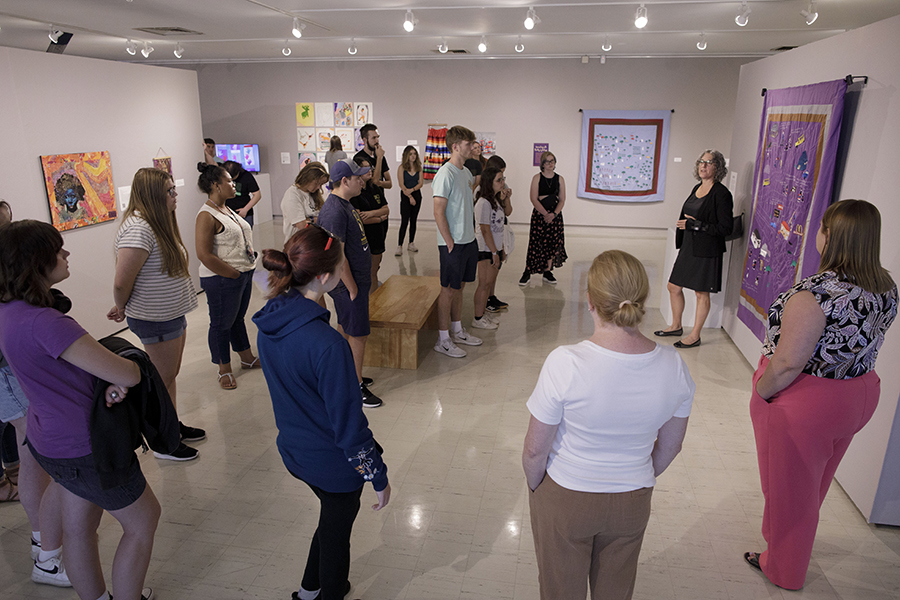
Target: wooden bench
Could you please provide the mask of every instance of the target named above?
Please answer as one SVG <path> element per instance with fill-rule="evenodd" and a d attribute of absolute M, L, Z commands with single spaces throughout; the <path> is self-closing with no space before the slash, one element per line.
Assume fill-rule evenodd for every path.
<path fill-rule="evenodd" d="M 437 304 L 441 289 L 439 277 L 426 277 L 393 275 L 370 295 L 369 309 L 371 333 L 368 338 L 364 358 L 364 366 L 410 369 L 416 369 L 422 356 L 434 345 L 435 336 L 424 331 L 437 331 Z"/>

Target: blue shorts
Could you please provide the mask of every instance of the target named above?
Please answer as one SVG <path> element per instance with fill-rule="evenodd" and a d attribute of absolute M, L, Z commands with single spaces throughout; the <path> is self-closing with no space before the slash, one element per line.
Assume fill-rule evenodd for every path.
<path fill-rule="evenodd" d="M 29 402 L 8 365 L 0 368 L 0 422 L 6 423 L 24 417 L 26 414 Z"/>
<path fill-rule="evenodd" d="M 149 321 L 128 317 L 126 319 L 129 329 L 140 339 L 141 343 L 145 345 L 170 341 L 178 338 L 184 335 L 187 325 L 186 318 L 183 316 L 167 321 L 159 322 Z"/>
<path fill-rule="evenodd" d="M 345 334 L 354 337 L 364 337 L 370 335 L 369 310 L 369 296 L 370 284 L 359 286 L 356 298 L 351 301 L 349 292 L 342 282 L 336 288 L 329 293 L 334 303 L 337 320 Z"/>
<path fill-rule="evenodd" d="M 102 488 L 92 455 L 75 458 L 48 458 L 38 453 L 26 438 L 27 446 L 39 464 L 51 477 L 54 481 L 73 494 L 94 504 L 109 512 L 125 508 L 139 499 L 146 487 L 146 482 L 136 455 L 129 469 L 126 482 L 109 489 Z"/>
<path fill-rule="evenodd" d="M 443 288 L 461 289 L 462 283 L 475 281 L 477 271 L 478 253 L 477 242 L 473 241 L 466 244 L 454 244 L 453 252 L 448 252 L 447 245 L 439 245 L 440 273 L 440 283 Z"/>

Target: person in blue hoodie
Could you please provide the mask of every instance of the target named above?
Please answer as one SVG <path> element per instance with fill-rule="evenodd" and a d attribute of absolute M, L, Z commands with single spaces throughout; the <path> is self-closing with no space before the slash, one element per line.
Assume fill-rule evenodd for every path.
<path fill-rule="evenodd" d="M 391 490 L 387 476 L 387 469 L 362 410 L 361 393 L 349 343 L 329 325 L 329 312 L 316 302 L 340 282 L 344 258 L 342 243 L 320 226 L 311 225 L 289 237 L 283 252 L 267 248 L 263 253 L 263 266 L 270 271 L 268 303 L 251 318 L 258 328 L 258 349 L 273 405 L 278 433 L 277 446 L 288 471 L 309 486 L 320 502 L 320 515 L 317 530 L 313 536 L 300 589 L 292 595 L 293 600 L 340 600 L 349 592 L 350 540 L 353 524 L 360 508 L 361 493 L 366 481 L 373 484 L 378 502 L 371 507 L 377 512 L 388 504 Z"/>

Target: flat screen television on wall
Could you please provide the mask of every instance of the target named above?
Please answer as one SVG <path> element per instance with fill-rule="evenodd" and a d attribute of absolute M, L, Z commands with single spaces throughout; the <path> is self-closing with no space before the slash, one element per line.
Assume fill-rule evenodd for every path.
<path fill-rule="evenodd" d="M 216 144 L 216 156 L 224 161 L 234 161 L 240 163 L 245 170 L 253 172 L 260 172 L 259 148 L 258 144 Z"/>

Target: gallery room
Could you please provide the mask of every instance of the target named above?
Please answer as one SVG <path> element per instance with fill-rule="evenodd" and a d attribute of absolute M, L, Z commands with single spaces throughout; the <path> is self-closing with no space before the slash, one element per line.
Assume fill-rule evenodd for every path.
<path fill-rule="evenodd" d="M 834 475 L 816 516 L 799 584 L 780 578 L 774 546 L 782 536 L 766 483 L 773 468 L 751 400 L 775 408 L 794 376 L 769 394 L 754 379 L 766 338 L 768 309 L 778 295 L 817 272 L 828 247 L 816 242 L 826 208 L 843 199 L 865 200 L 881 213 L 880 265 L 896 280 L 900 267 L 898 180 L 900 116 L 900 5 L 893 0 L 698 0 L 457 3 L 257 0 L 4 0 L 0 11 L 0 129 L 7 151 L 0 165 L 0 213 L 28 222 L 63 245 L 68 272 L 40 276 L 72 301 L 65 318 L 98 340 L 114 334 L 148 354 L 171 396 L 189 456 L 175 460 L 155 447 L 136 451 L 147 506 L 145 564 L 131 580 L 113 566 L 134 521 L 90 497 L 90 521 L 79 529 L 47 498 L 76 502 L 72 483 L 55 482 L 35 496 L 4 444 L 0 502 L 0 599 L 95 599 L 108 591 L 117 598 L 200 599 L 331 598 L 316 575 L 303 575 L 322 526 L 317 484 L 291 467 L 291 430 L 278 412 L 304 393 L 279 386 L 275 363 L 294 368 L 301 350 L 274 345 L 264 322 L 273 280 L 263 265 L 291 238 L 326 235 L 321 256 L 339 246 L 353 270 L 349 242 L 340 232 L 286 222 L 284 204 L 302 169 L 323 162 L 335 136 L 350 160 L 360 150 L 391 177 L 369 184 L 385 202 L 380 266 L 372 278 L 363 356 L 332 288 L 345 265 L 332 262 L 281 295 L 301 294 L 324 328 L 297 341 L 304 348 L 335 335 L 351 384 L 381 401 L 354 407 L 355 422 L 380 452 L 374 480 L 366 475 L 350 537 L 347 598 L 410 599 L 592 597 L 615 587 L 583 569 L 577 594 L 548 594 L 549 566 L 536 549 L 537 499 L 575 427 L 552 429 L 535 484 L 528 449 L 544 425 L 537 407 L 547 394 L 556 348 L 596 342 L 607 325 L 683 364 L 693 385 L 692 400 L 664 416 L 687 426 L 669 464 L 659 468 L 663 433 L 651 435 L 644 466 L 660 474 L 650 483 L 611 491 L 652 487 L 652 507 L 638 540 L 634 585 L 614 598 L 897 598 L 900 592 L 900 333 L 872 336 L 881 388 Z M 187 257 L 181 277 L 183 327 L 155 346 L 134 320 L 162 321 L 125 308 L 123 230 L 152 167 L 160 184 Z M 222 275 L 215 236 L 233 224 L 245 256 L 247 349 L 231 338 L 227 374 L 213 347 L 211 274 Z M 459 222 L 478 231 L 478 272 L 459 293 L 447 280 L 448 232 L 461 245 L 450 220 L 442 170 L 476 158 L 465 132 L 473 133 L 484 159 L 499 155 L 507 168 L 457 169 L 465 181 L 488 172 L 496 192 L 482 178 Z M 687 240 L 709 228 L 689 210 L 712 185 L 730 200 L 729 235 L 716 234 L 716 279 L 706 296 L 675 274 L 695 275 L 695 263 L 675 263 Z M 632 328 L 609 325 L 597 305 L 595 256 L 636 257 L 649 288 L 613 306 L 641 316 Z M 324 165 L 322 179 L 303 194 L 332 199 L 322 180 L 341 190 L 363 174 L 352 161 Z M 484 239 L 479 205 L 498 214 L 506 259 Z M 18 321 L 1 313 L 0 348 L 25 347 Z M 228 202 L 247 194 L 247 174 L 258 186 L 251 226 Z M 38 448 L 13 444 L 26 463 L 65 480 Z M 68 570 L 74 589 L 35 571 L 47 559 Z M 36 390 L 41 378 L 10 353 L 8 370 Z M 806 463 L 806 448 L 779 447 L 785 463 Z M 416 180 L 402 165 L 411 145 L 422 164 Z M 97 517 L 97 535 L 69 543 L 65 532 L 90 530 Z M 418 228 L 405 190 L 418 182 Z M 99 398 L 117 404 L 115 372 Z M 228 177 L 215 163 L 233 159 L 244 165 Z M 702 328 L 692 329 L 704 298 L 710 299 Z M 438 350 L 446 334 L 465 356 Z M 151 311 L 177 303 L 170 294 L 153 300 Z M 497 280 L 483 295 L 482 268 Z M 370 237 L 372 218 L 362 215 L 359 230 Z M 810 494 L 788 488 L 798 507 Z M 462 309 L 441 308 L 455 292 Z M 682 308 L 671 286 L 684 287 Z M 219 146 L 205 156 L 204 138 Z"/>

